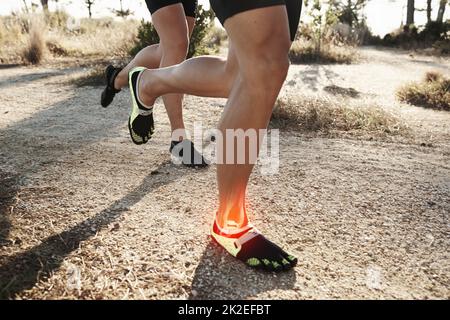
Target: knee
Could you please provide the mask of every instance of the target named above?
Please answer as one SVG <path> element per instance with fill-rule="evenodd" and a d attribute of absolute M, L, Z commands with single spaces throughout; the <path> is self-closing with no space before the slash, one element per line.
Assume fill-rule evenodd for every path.
<path fill-rule="evenodd" d="M 257 83 L 259 86 L 255 86 L 268 93 L 279 90 L 286 78 L 290 65 L 287 53 L 266 52 L 268 53 L 262 53 L 253 59 L 249 67 L 245 68 L 243 76 L 248 79 L 252 83 Z"/>
<path fill-rule="evenodd" d="M 223 60 L 222 79 L 223 88 L 222 97 L 229 97 L 229 95 L 237 78 L 239 69 L 237 64 L 236 63 L 225 60 Z"/>
<path fill-rule="evenodd" d="M 158 42 L 157 44 L 153 44 L 146 47 L 145 50 L 147 50 L 147 52 L 151 51 L 155 51 L 158 55 L 161 55 L 162 51 L 162 47 Z"/>
<path fill-rule="evenodd" d="M 182 36 L 175 38 L 167 42 L 161 42 L 160 47 L 160 48 L 165 56 L 169 56 L 175 58 L 180 62 L 186 58 L 188 52 L 189 44 L 189 40 L 187 36 L 185 37 L 180 37 Z"/>
<path fill-rule="evenodd" d="M 290 64 L 289 58 L 287 54 L 280 54 L 280 55 L 269 57 L 265 57 L 261 63 L 264 69 L 265 69 L 264 74 L 268 77 L 272 78 L 273 84 L 282 84 L 285 80 L 287 76 Z"/>

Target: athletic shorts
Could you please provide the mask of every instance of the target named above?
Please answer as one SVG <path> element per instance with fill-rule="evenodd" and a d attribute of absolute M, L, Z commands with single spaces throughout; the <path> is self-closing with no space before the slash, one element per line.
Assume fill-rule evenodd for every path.
<path fill-rule="evenodd" d="M 223 25 L 227 19 L 238 13 L 254 9 L 278 5 L 286 5 L 288 15 L 291 39 L 293 41 L 298 28 L 302 6 L 302 0 L 210 0 L 210 4 L 219 20 Z"/>
<path fill-rule="evenodd" d="M 184 6 L 185 15 L 191 17 L 195 17 L 195 15 L 197 4 L 197 0 L 146 0 L 146 3 L 149 10 L 151 14 L 164 7 L 178 3 L 180 3 Z"/>

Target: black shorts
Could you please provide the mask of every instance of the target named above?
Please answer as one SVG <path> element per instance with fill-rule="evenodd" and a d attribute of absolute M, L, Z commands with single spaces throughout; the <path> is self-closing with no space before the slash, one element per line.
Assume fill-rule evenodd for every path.
<path fill-rule="evenodd" d="M 210 0 L 210 3 L 217 17 L 223 25 L 227 19 L 238 13 L 254 9 L 278 5 L 286 5 L 288 15 L 291 39 L 293 41 L 298 28 L 302 6 L 302 0 Z"/>
<path fill-rule="evenodd" d="M 195 15 L 197 4 L 197 0 L 146 0 L 146 3 L 149 10 L 151 14 L 164 7 L 178 3 L 180 3 L 184 6 L 185 15 L 191 17 L 195 17 Z"/>

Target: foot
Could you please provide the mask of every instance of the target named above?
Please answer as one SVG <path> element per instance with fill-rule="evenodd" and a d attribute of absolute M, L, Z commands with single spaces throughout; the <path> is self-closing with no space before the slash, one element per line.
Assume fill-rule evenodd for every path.
<path fill-rule="evenodd" d="M 279 272 L 288 270 L 294 267 L 297 263 L 298 259 L 287 253 L 278 246 L 261 235 L 258 230 L 251 225 L 235 231 L 231 234 L 220 229 L 215 221 L 211 233 L 214 240 L 233 256 L 245 263 L 249 267 L 257 269 L 261 269 L 269 271 Z"/>
<path fill-rule="evenodd" d="M 185 139 L 181 141 L 172 141 L 170 148 L 171 155 L 181 162 L 184 165 L 190 167 L 206 167 L 208 164 L 200 152 L 195 148 L 194 144 L 189 140 Z"/>
<path fill-rule="evenodd" d="M 110 105 L 114 98 L 117 93 L 121 91 L 120 89 L 116 89 L 114 85 L 115 79 L 122 69 L 120 68 L 116 68 L 111 65 L 110 65 L 106 68 L 105 73 L 106 87 L 103 91 L 101 95 L 101 105 L 105 108 Z"/>
<path fill-rule="evenodd" d="M 154 132 L 153 106 L 147 106 L 143 104 L 139 97 L 139 79 L 143 72 L 147 69 L 143 67 L 136 67 L 129 72 L 129 84 L 132 101 L 132 106 L 129 118 L 128 125 L 131 138 L 134 143 L 140 145 L 148 142 L 148 141 L 152 136 Z"/>

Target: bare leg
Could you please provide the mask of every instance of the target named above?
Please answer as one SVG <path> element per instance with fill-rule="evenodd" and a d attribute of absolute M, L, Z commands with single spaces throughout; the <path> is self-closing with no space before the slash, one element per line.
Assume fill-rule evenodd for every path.
<path fill-rule="evenodd" d="M 155 70 L 147 70 L 142 76 L 140 86 L 141 98 L 145 103 L 152 104 L 158 96 L 172 92 L 183 93 L 206 96 L 225 96 L 230 94 L 227 105 L 219 125 L 219 129 L 225 137 L 225 129 L 266 129 L 268 124 L 276 98 L 285 79 L 289 65 L 288 52 L 290 45 L 289 32 L 285 6 L 275 6 L 242 13 L 228 19 L 225 25 L 233 45 L 229 52 L 232 57 L 227 63 L 203 57 L 195 59 L 190 59 L 179 65 Z M 219 203 L 218 220 L 222 227 L 227 221 L 233 221 L 239 226 L 245 225 L 247 221 L 245 210 L 245 193 L 248 179 L 253 167 L 251 163 L 244 164 L 218 164 Z M 245 152 L 248 160 L 249 149 L 247 144 Z M 212 71 L 213 65 L 219 68 Z M 234 66 L 228 63 L 234 60 Z"/>
<path fill-rule="evenodd" d="M 189 45 L 189 29 L 187 21 L 194 24 L 194 18 L 190 17 L 186 18 L 182 4 L 178 3 L 161 9 L 154 13 L 152 19 L 159 36 L 160 36 L 161 58 L 160 67 L 172 66 L 185 60 Z M 170 122 L 171 126 L 172 132 L 178 129 L 184 129 L 184 125 L 182 111 L 182 104 L 183 96 L 180 94 L 171 94 L 163 96 L 163 99 Z"/>
<path fill-rule="evenodd" d="M 121 72 L 117 75 L 115 79 L 114 84 L 115 89 L 121 89 L 128 85 L 128 75 L 129 71 L 135 67 L 140 66 L 144 66 L 151 69 L 158 68 L 160 64 L 161 58 L 161 52 L 159 44 L 155 44 L 147 47 L 143 49 L 133 58 L 128 65 L 123 68 Z"/>
<path fill-rule="evenodd" d="M 259 149 L 261 141 L 249 141 L 238 146 L 233 141 L 228 141 L 227 131 L 248 130 L 255 132 L 254 136 L 258 137 L 259 130 L 266 129 L 271 116 L 273 107 L 282 85 L 286 77 L 289 66 L 288 51 L 291 44 L 290 40 L 287 13 L 285 6 L 273 6 L 240 13 L 226 20 L 225 27 L 234 45 L 239 65 L 239 73 L 235 81 L 228 101 L 218 127 L 222 134 L 222 139 L 218 140 L 218 154 L 227 159 L 230 151 L 228 144 L 234 145 L 233 156 L 238 151 L 245 153 L 245 160 L 242 165 L 236 162 L 226 163 L 217 163 L 217 177 L 219 193 L 219 208 L 216 215 L 216 222 L 213 226 L 212 237 L 231 254 L 251 267 L 276 271 L 289 270 L 297 264 L 297 259 L 266 238 L 250 226 L 245 208 L 245 196 L 249 177 L 253 168 L 252 149 Z"/>
<path fill-rule="evenodd" d="M 218 127 L 222 134 L 217 146 L 217 154 L 221 157 L 217 166 L 217 177 L 219 193 L 219 206 L 212 232 L 212 237 L 231 254 L 252 267 L 263 267 L 269 270 L 287 270 L 296 265 L 297 259 L 264 237 L 249 225 L 245 207 L 245 195 L 249 177 L 253 168 L 253 162 L 250 157 L 252 145 L 246 143 L 241 147 L 245 157 L 244 164 L 220 162 L 227 158 L 227 130 L 253 130 L 258 136 L 258 131 L 267 128 L 275 101 L 286 77 L 289 66 L 288 51 L 291 44 L 286 6 L 279 5 L 242 12 L 226 20 L 225 25 L 233 47 L 230 52 L 235 59 L 235 67 L 226 68 L 229 63 L 205 59 L 191 59 L 179 65 L 156 70 L 146 70 L 143 74 L 140 85 L 141 99 L 150 104 L 157 96 L 173 92 L 183 92 L 191 94 L 217 96 L 229 94 L 229 98 Z M 207 71 L 215 65 L 220 69 Z M 238 146 L 231 142 L 234 147 L 234 155 Z M 257 141 L 257 150 L 262 141 Z"/>
<path fill-rule="evenodd" d="M 230 43 L 227 59 L 213 56 L 202 56 L 189 59 L 178 65 L 166 68 L 146 70 L 141 79 L 140 86 L 141 98 L 143 102 L 149 105 L 153 104 L 156 98 L 167 93 L 184 93 L 206 97 L 222 97 L 227 98 L 229 95 L 238 71 L 238 64 L 234 50 L 234 46 Z"/>
<path fill-rule="evenodd" d="M 227 129 L 253 129 L 258 130 L 267 128 L 275 101 L 286 77 L 289 66 L 288 53 L 290 42 L 285 6 L 276 6 L 244 12 L 228 19 L 225 24 L 229 36 L 234 45 L 239 64 L 239 75 L 235 82 L 226 107 L 218 127 L 224 136 Z M 245 210 L 245 193 L 249 177 L 253 167 L 251 163 L 243 164 L 218 164 L 217 174 L 219 191 L 219 209 L 217 215 L 219 226 L 224 227 L 230 221 L 234 221 L 239 228 L 247 224 L 247 218 Z M 245 145 L 246 162 L 249 158 L 249 145 Z M 225 145 L 227 141 L 224 138 L 223 153 L 226 157 Z"/>
<path fill-rule="evenodd" d="M 128 83 L 128 72 L 137 66 L 144 66 L 148 68 L 154 68 L 170 66 L 182 62 L 186 57 L 187 51 L 189 44 L 189 38 L 192 32 L 195 22 L 195 18 L 191 17 L 185 17 L 182 4 L 178 3 L 161 9 L 154 13 L 152 17 L 154 24 L 160 38 L 159 44 L 149 46 L 140 51 L 136 56 L 117 76 L 114 83 L 115 88 L 118 89 L 125 87 Z M 184 125 L 182 111 L 182 95 L 178 94 L 172 94 L 163 97 L 164 102 L 171 126 L 172 132 L 178 129 L 184 129 Z"/>
<path fill-rule="evenodd" d="M 155 44 L 147 47 L 141 50 L 122 70 L 115 79 L 114 85 L 116 89 L 120 89 L 128 85 L 128 75 L 129 71 L 136 67 L 141 66 L 151 69 L 155 69 L 160 67 L 161 63 L 162 54 L 162 50 L 160 44 Z M 186 17 L 186 21 L 188 26 L 189 34 L 189 38 L 192 33 L 195 23 L 195 18 L 191 17 Z M 153 15 L 157 16 L 158 12 Z"/>

